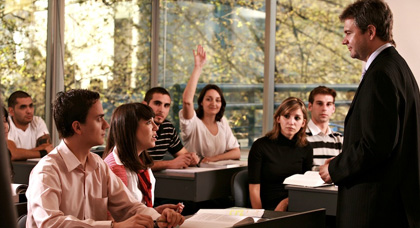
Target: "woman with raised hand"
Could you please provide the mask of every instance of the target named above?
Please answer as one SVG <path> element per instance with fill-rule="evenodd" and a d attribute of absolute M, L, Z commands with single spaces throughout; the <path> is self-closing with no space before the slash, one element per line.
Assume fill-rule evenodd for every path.
<path fill-rule="evenodd" d="M 256 140 L 253 144 L 249 153 L 248 161 L 249 191 L 252 208 L 259 209 L 263 208 L 268 210 L 283 211 L 287 211 L 288 205 L 288 193 L 283 184 L 284 179 L 294 174 L 302 174 L 307 171 L 311 170 L 313 161 L 313 150 L 307 141 L 305 132 L 308 121 L 307 112 L 305 105 L 301 99 L 293 97 L 289 97 L 281 103 L 274 116 L 274 120 L 273 129 L 264 136 Z"/>
<path fill-rule="evenodd" d="M 155 179 L 151 170 L 153 164 L 153 160 L 147 152 L 147 149 L 155 147 L 157 126 L 154 122 L 154 112 L 149 106 L 139 103 L 128 103 L 120 106 L 115 109 L 111 118 L 110 129 L 105 152 L 103 156 L 105 161 L 113 172 L 121 179 L 133 195 L 137 199 L 149 207 L 153 207 L 154 197 Z M 162 214 L 163 210 L 167 208 L 175 210 L 181 214 L 184 206 L 181 203 L 177 205 L 171 204 L 165 204 L 155 208 L 157 212 Z"/>
<path fill-rule="evenodd" d="M 223 94 L 220 88 L 213 84 L 206 85 L 201 91 L 197 101 L 198 107 L 195 111 L 193 100 L 199 78 L 206 61 L 206 53 L 200 44 L 195 52 L 193 50 L 194 60 L 194 69 L 183 94 L 183 108 L 179 111 L 181 133 L 181 137 L 187 150 L 196 152 L 201 158 L 202 163 L 212 162 L 221 160 L 236 159 L 240 159 L 240 153 L 238 141 L 234 136 L 226 118 L 223 116 L 226 104 Z"/>

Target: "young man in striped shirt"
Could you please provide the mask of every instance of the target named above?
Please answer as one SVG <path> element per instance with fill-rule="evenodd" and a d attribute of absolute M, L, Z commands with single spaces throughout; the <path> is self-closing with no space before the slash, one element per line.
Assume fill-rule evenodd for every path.
<path fill-rule="evenodd" d="M 311 119 L 308 124 L 307 131 L 306 129 L 307 139 L 313 148 L 314 159 L 313 164 L 313 170 L 318 170 L 320 165 L 323 165 L 327 159 L 335 156 L 340 153 L 342 148 L 343 136 L 338 132 L 333 132 L 329 125 L 329 120 L 335 111 L 335 104 L 336 90 L 323 86 L 319 86 L 312 90 L 309 96 L 308 110 L 311 112 Z"/>
<path fill-rule="evenodd" d="M 153 171 L 157 171 L 169 168 L 177 168 L 175 169 L 184 168 L 197 164 L 199 160 L 198 156 L 195 153 L 189 152 L 185 149 L 173 124 L 165 118 L 168 116 L 171 102 L 171 98 L 169 93 L 164 87 L 154 87 L 147 91 L 143 103 L 151 107 L 155 113 L 155 117 L 154 119 L 155 123 L 160 128 L 157 132 L 157 139 L 155 147 L 147 150 L 154 160 L 154 165 L 152 168 Z M 175 157 L 173 160 L 162 160 L 166 152 L 168 152 Z"/>

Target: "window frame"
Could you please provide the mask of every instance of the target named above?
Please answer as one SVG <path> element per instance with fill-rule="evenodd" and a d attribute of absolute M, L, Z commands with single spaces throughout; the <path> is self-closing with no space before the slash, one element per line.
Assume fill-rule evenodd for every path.
<path fill-rule="evenodd" d="M 47 126 L 50 130 L 53 143 L 56 145 L 59 143 L 59 138 L 53 122 L 52 111 L 52 106 L 56 93 L 64 90 L 64 30 L 65 22 L 64 18 L 65 6 L 65 0 L 49 0 L 48 23 L 47 30 L 47 51 L 46 98 L 46 122 Z M 276 1 L 265 0 L 266 10 L 265 46 L 264 77 L 264 84 L 263 95 L 264 99 L 263 108 L 263 121 L 262 125 L 263 129 L 262 135 L 270 130 L 273 123 L 272 116 L 274 112 L 274 78 L 275 56 L 275 34 L 276 12 Z M 160 24 L 159 17 L 159 3 L 153 0 L 152 7 L 152 33 L 151 70 L 152 74 L 150 79 L 151 87 L 158 86 L 158 58 L 159 28 Z"/>

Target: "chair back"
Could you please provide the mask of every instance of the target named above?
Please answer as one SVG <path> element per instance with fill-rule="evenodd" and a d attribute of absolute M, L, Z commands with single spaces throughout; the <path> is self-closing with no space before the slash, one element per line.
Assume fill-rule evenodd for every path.
<path fill-rule="evenodd" d="M 234 205 L 237 207 L 245 207 L 250 208 L 251 206 L 249 195 L 248 174 L 248 170 L 241 170 L 232 176 L 231 186 L 232 194 L 234 201 Z"/>
<path fill-rule="evenodd" d="M 23 215 L 18 218 L 17 225 L 18 228 L 26 228 L 26 224 L 27 216 L 26 214 L 24 215 Z"/>

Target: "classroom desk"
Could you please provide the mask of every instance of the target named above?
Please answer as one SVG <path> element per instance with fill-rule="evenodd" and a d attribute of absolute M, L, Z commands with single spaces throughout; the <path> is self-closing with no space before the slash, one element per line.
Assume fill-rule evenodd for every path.
<path fill-rule="evenodd" d="M 13 183 L 26 184 L 28 184 L 29 180 L 29 176 L 31 171 L 38 162 L 36 161 L 12 161 L 13 170 L 14 172 Z"/>
<path fill-rule="evenodd" d="M 231 195 L 231 177 L 237 172 L 241 170 L 247 169 L 247 167 L 234 167 L 236 168 L 216 169 L 210 171 L 194 173 L 180 173 L 158 172 L 153 172 L 156 179 L 155 198 L 161 198 L 199 202 L 227 197 Z M 15 174 L 13 179 L 13 183 L 28 184 L 30 172 L 37 163 L 36 161 L 13 161 L 12 163 Z"/>
<path fill-rule="evenodd" d="M 161 198 L 198 202 L 227 197 L 231 195 L 231 179 L 234 174 L 242 170 L 247 169 L 246 165 L 245 167 L 240 167 L 220 169 L 216 169 L 209 171 L 193 173 L 175 173 L 163 171 L 153 173 L 156 179 L 155 198 Z"/>
<path fill-rule="evenodd" d="M 38 162 L 39 161 L 25 160 L 23 161 L 12 161 L 12 163 L 13 169 L 15 174 L 13 178 L 13 183 L 26 184 L 28 184 L 29 180 L 29 177 L 30 173 L 34 167 Z M 103 146 L 99 146 L 91 148 L 91 152 L 98 154 L 100 156 L 102 156 L 104 148 Z"/>
<path fill-rule="evenodd" d="M 325 209 L 317 209 L 315 210 L 306 211 L 298 212 L 283 212 L 269 211 L 265 211 L 262 218 L 268 218 L 269 220 L 262 222 L 240 226 L 237 227 L 244 228 L 279 228 L 277 227 L 286 228 L 297 228 L 295 227 L 304 228 L 326 228 L 325 217 Z"/>
<path fill-rule="evenodd" d="M 315 210 L 300 212 L 285 212 L 271 211 L 265 210 L 262 218 L 268 219 L 267 220 L 249 224 L 241 225 L 237 225 L 234 227 L 247 228 L 297 228 L 326 228 L 325 217 L 325 209 L 317 209 Z M 188 224 L 188 219 L 192 216 L 186 216 L 186 222 L 179 228 L 188 227 L 192 227 L 196 224 Z M 205 220 L 204 218 L 202 227 L 212 227 L 212 224 L 204 224 Z"/>
<path fill-rule="evenodd" d="M 304 211 L 322 208 L 326 208 L 326 215 L 336 216 L 337 203 L 338 187 L 334 186 L 317 187 L 315 188 L 307 187 L 292 185 L 288 185 L 284 188 L 288 189 L 289 199 L 289 211 Z"/>

